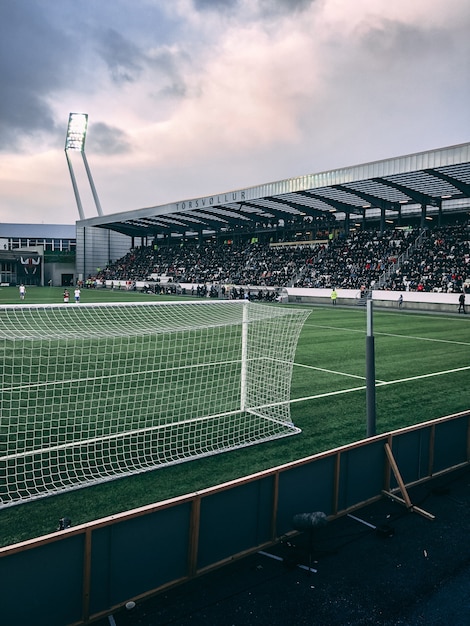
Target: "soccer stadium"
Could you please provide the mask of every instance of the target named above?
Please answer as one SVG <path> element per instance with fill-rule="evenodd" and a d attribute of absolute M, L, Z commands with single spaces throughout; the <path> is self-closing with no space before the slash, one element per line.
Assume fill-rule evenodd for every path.
<path fill-rule="evenodd" d="M 65 149 L 79 216 L 74 227 L 5 225 L 0 238 L 0 344 L 2 353 L 0 515 L 0 561 L 8 624 L 80 625 L 223 624 L 222 614 L 237 614 L 241 624 L 385 624 L 462 623 L 449 607 L 464 593 L 470 559 L 467 549 L 470 447 L 470 143 L 405 156 L 104 216 L 84 152 L 86 118 L 71 115 Z M 85 219 L 70 152 L 81 153 L 98 215 Z M 276 595 L 280 602 L 260 612 L 256 594 Z M 24 586 L 35 589 L 31 603 L 20 602 Z M 431 621 L 441 606 L 443 622 Z M 358 578 L 374 593 L 363 593 Z"/>

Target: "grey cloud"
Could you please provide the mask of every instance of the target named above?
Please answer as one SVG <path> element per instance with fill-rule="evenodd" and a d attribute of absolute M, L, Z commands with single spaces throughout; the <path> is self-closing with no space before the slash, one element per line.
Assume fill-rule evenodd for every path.
<path fill-rule="evenodd" d="M 54 119 L 49 106 L 43 101 L 41 96 L 28 89 L 14 89 L 10 87 L 0 98 L 0 151 L 8 151 L 13 148 L 19 147 L 24 136 L 32 136 L 39 133 L 57 131 Z"/>
<path fill-rule="evenodd" d="M 0 7 L 0 135 L 2 139 L 0 149 L 3 150 L 20 145 L 22 136 L 46 131 L 50 132 L 56 130 L 52 112 L 47 102 L 49 94 L 60 87 L 66 79 L 67 67 L 67 58 L 70 46 L 65 35 L 53 28 L 47 21 L 35 3 L 27 3 L 27 13 L 21 2 L 1 2 Z"/>
<path fill-rule="evenodd" d="M 159 91 L 157 95 L 170 98 L 179 99 L 184 98 L 187 94 L 187 88 L 184 82 L 173 82 L 172 84 L 168 85 Z"/>
<path fill-rule="evenodd" d="M 155 75 L 159 74 L 162 78 L 163 85 L 157 92 L 159 96 L 179 99 L 187 95 L 187 86 L 184 77 L 183 65 L 190 63 L 190 59 L 186 55 L 179 52 L 174 52 L 167 49 L 162 49 L 152 54 L 152 56 L 147 58 L 147 62 L 152 71 Z"/>
<path fill-rule="evenodd" d="M 258 0 L 261 13 L 265 15 L 275 15 L 292 13 L 304 10 L 310 6 L 316 0 Z M 239 4 L 239 0 L 193 0 L 195 8 L 200 10 L 225 11 L 236 8 Z"/>
<path fill-rule="evenodd" d="M 404 57 L 413 58 L 409 56 L 416 53 L 420 56 L 429 52 L 429 48 L 437 50 L 439 46 L 443 44 L 447 38 L 446 32 L 435 29 L 428 31 L 415 26 L 390 20 L 380 20 L 380 22 L 374 22 L 370 26 L 366 27 L 362 37 L 362 41 L 367 50 L 380 58 L 392 56 L 396 59 Z"/>
<path fill-rule="evenodd" d="M 374 73 L 383 85 L 387 84 L 390 91 L 403 94 L 408 90 L 408 99 L 418 92 L 424 97 L 442 98 L 444 94 L 441 89 L 436 90 L 436 85 L 447 85 L 452 91 L 459 82 L 457 76 L 468 76 L 467 68 L 470 49 L 468 32 L 465 28 L 449 30 L 447 26 L 426 26 L 406 24 L 391 20 L 381 20 L 372 24 L 363 25 L 360 35 L 360 43 L 361 67 L 370 80 L 375 80 Z M 459 93 L 468 92 L 470 83 L 464 79 L 458 87 Z"/>
<path fill-rule="evenodd" d="M 91 125 L 88 130 L 87 137 L 87 147 L 90 147 L 92 152 L 99 154 L 112 155 L 128 153 L 132 151 L 131 141 L 125 131 L 102 122 L 98 122 Z"/>
<path fill-rule="evenodd" d="M 309 7 L 317 1 L 315 0 L 260 0 L 260 8 L 263 13 L 269 15 L 282 15 L 301 12 Z"/>
<path fill-rule="evenodd" d="M 109 28 L 102 32 L 98 33 L 97 50 L 107 65 L 110 71 L 113 80 L 118 83 L 123 82 L 134 82 L 140 74 L 143 68 L 144 56 L 137 46 L 125 38 L 119 33 L 113 29 Z"/>
<path fill-rule="evenodd" d="M 201 10 L 209 10 L 216 11 L 229 9 L 234 7 L 238 4 L 238 0 L 194 0 L 194 8 Z"/>

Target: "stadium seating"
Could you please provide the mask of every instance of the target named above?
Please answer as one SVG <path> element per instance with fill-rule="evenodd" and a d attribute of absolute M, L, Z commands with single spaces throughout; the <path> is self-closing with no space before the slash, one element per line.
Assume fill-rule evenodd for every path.
<path fill-rule="evenodd" d="M 222 243 L 210 238 L 201 243 L 195 241 L 150 247 L 135 247 L 121 259 L 107 267 L 96 277 L 100 280 L 129 281 L 147 280 L 151 274 L 166 276 L 170 282 L 209 285 L 213 284 L 254 285 L 262 287 L 283 287 L 290 286 L 320 288 L 374 289 L 447 292 L 461 292 L 465 284 L 470 286 L 470 219 L 448 226 L 429 229 L 410 228 L 384 231 L 364 230 L 347 234 L 341 232 L 334 239 L 313 242 L 299 240 L 274 246 L 270 243 L 261 243 L 249 233 L 238 241 L 228 240 Z"/>

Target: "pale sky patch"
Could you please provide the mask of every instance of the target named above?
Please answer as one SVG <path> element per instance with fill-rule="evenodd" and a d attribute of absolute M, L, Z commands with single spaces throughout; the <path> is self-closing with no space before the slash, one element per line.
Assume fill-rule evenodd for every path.
<path fill-rule="evenodd" d="M 277 180 L 469 141 L 468 104 L 470 97 L 470 5 L 467 0 L 394 0 L 173 0 L 116 0 L 112 4 L 83 0 L 11 0 L 0 4 L 0 222 L 9 222 L 74 223 L 78 216 L 64 153 L 65 135 L 69 112 L 86 112 L 89 116 L 86 152 L 104 213 L 113 213 L 252 186 Z M 92 203 L 84 206 L 87 217 L 97 214 Z"/>

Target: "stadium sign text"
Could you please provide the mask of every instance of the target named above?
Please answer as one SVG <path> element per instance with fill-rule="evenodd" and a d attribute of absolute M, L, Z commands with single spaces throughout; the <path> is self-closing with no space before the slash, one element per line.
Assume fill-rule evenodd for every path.
<path fill-rule="evenodd" d="M 232 202 L 240 202 L 245 200 L 245 191 L 238 191 L 225 194 L 180 202 L 175 204 L 177 210 L 193 209 L 207 207 L 219 204 L 222 204 Z"/>

